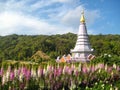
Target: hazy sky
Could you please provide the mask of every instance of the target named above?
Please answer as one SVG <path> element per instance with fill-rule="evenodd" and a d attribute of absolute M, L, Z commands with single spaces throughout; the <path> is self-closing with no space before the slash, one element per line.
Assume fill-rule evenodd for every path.
<path fill-rule="evenodd" d="M 120 34 L 120 0 L 0 0 L 0 35 L 19 34 L 36 35 L 41 34 L 45 34 L 49 35 L 54 34 L 61 34 L 70 32 L 75 33 L 77 33 L 79 28 L 81 11 L 84 9 L 86 21 L 87 29 L 89 34 L 98 34 L 102 33 L 103 34 Z"/>

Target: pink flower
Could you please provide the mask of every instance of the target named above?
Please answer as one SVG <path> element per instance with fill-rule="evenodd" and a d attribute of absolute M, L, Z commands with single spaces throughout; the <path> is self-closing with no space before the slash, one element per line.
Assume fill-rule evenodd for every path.
<path fill-rule="evenodd" d="M 28 80 L 29 80 L 31 76 L 31 71 L 29 70 L 27 70 L 25 76 L 27 81 Z"/>
<path fill-rule="evenodd" d="M 55 68 L 54 71 L 54 77 L 59 76 L 62 74 L 62 68 Z"/>
<path fill-rule="evenodd" d="M 38 70 L 38 75 L 39 77 L 43 76 L 43 70 L 44 69 L 40 68 Z"/>
<path fill-rule="evenodd" d="M 116 69 L 118 71 L 120 71 L 120 67 L 118 65 Z"/>
<path fill-rule="evenodd" d="M 25 85 L 26 84 L 22 83 L 20 85 L 20 90 L 24 89 Z"/>
<path fill-rule="evenodd" d="M 94 72 L 95 71 L 95 67 L 93 66 L 91 66 L 91 71 Z"/>
<path fill-rule="evenodd" d="M 49 75 L 49 79 L 52 80 L 53 78 L 53 73 L 50 73 Z"/>
<path fill-rule="evenodd" d="M 71 68 L 72 70 L 72 72 L 75 68 L 76 67 L 72 64 Z"/>
<path fill-rule="evenodd" d="M 87 73 L 88 72 L 87 67 L 83 66 L 85 67 L 82 67 L 82 71 L 83 73 Z"/>
<path fill-rule="evenodd" d="M 48 71 L 52 71 L 53 70 L 53 66 L 49 66 L 48 69 Z"/>
<path fill-rule="evenodd" d="M 22 72 L 24 76 L 27 72 L 27 68 L 25 67 L 23 67 L 21 72 Z"/>
<path fill-rule="evenodd" d="M 99 65 L 98 63 L 98 68 L 104 69 L 105 67 L 106 66 L 102 63 L 100 63 Z"/>
<path fill-rule="evenodd" d="M 61 68 L 56 69 L 58 70 L 57 74 L 59 77 L 62 73 L 63 69 Z"/>
<path fill-rule="evenodd" d="M 70 67 L 66 66 L 65 69 L 64 73 L 68 73 L 68 71 Z"/>
<path fill-rule="evenodd" d="M 112 70 L 112 67 L 108 67 L 110 68 L 107 68 L 107 70 L 110 74 Z"/>
<path fill-rule="evenodd" d="M 54 69 L 54 77 L 58 76 L 57 75 L 57 69 Z"/>
<path fill-rule="evenodd" d="M 14 71 L 10 72 L 10 79 L 11 81 L 14 80 L 14 72 L 12 72 Z"/>
<path fill-rule="evenodd" d="M 75 72 L 75 76 L 78 76 L 79 75 L 79 71 L 77 69 Z"/>
<path fill-rule="evenodd" d="M 73 70 L 70 68 L 69 68 L 67 72 L 70 76 L 71 75 Z"/>
<path fill-rule="evenodd" d="M 0 76 L 4 75 L 3 74 L 3 68 L 1 68 L 0 71 Z"/>

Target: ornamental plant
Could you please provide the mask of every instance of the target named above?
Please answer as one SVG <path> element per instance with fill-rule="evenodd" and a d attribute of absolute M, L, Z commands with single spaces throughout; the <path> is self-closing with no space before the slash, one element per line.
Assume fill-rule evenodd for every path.
<path fill-rule="evenodd" d="M 14 64 L 4 68 L 4 64 L 0 69 L 0 90 L 63 90 L 92 90 L 104 90 L 102 89 L 109 90 L 113 90 L 111 89 L 119 90 L 120 88 L 120 68 L 118 65 L 114 64 L 110 66 L 106 64 L 102 63 L 95 64 L 85 63 L 50 63 L 52 64 L 47 63 L 44 64 L 26 64 L 16 65 Z"/>

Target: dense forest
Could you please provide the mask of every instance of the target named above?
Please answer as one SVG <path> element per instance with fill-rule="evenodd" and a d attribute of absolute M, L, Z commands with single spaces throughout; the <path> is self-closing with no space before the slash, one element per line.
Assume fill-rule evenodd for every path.
<path fill-rule="evenodd" d="M 70 53 L 70 49 L 74 48 L 75 42 L 76 44 L 77 35 L 72 33 L 66 33 L 68 34 L 58 35 L 60 34 L 54 35 L 16 35 L 16 34 L 5 36 L 0 36 L 0 60 L 28 60 L 26 59 L 31 58 L 32 55 L 38 51 L 42 51 L 48 55 L 52 58 L 54 59 L 55 58 L 59 55 L 62 55 Z M 104 35 L 100 34 L 98 35 L 89 35 L 90 41 L 92 48 L 94 48 L 94 54 L 97 56 L 99 56 L 106 53 L 109 54 L 113 55 L 118 56 L 120 55 L 120 35 Z"/>

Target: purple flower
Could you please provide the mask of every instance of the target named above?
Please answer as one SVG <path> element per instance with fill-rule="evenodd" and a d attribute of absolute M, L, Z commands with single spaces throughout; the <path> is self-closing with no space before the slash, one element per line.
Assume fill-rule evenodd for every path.
<path fill-rule="evenodd" d="M 62 74 L 62 68 L 55 68 L 54 71 L 54 77 L 59 76 Z"/>
<path fill-rule="evenodd" d="M 4 75 L 3 74 L 3 68 L 1 68 L 0 71 L 0 76 Z"/>
<path fill-rule="evenodd" d="M 53 66 L 49 66 L 48 69 L 48 71 L 52 71 L 53 70 Z"/>
<path fill-rule="evenodd" d="M 27 81 L 28 80 L 29 80 L 31 76 L 31 71 L 29 70 L 27 70 L 25 76 Z"/>
<path fill-rule="evenodd" d="M 27 68 L 25 67 L 23 67 L 21 71 L 23 73 L 24 77 L 27 72 Z"/>
<path fill-rule="evenodd" d="M 57 69 L 54 69 L 54 77 L 58 76 L 57 75 Z"/>
<path fill-rule="evenodd" d="M 58 70 L 57 75 L 58 76 L 60 76 L 62 73 L 63 69 L 61 68 L 56 69 Z"/>
<path fill-rule="evenodd" d="M 59 76 L 62 74 L 62 68 L 55 68 L 54 71 L 54 77 Z"/>
<path fill-rule="evenodd" d="M 87 67 L 83 66 L 82 68 L 82 72 L 85 73 L 87 73 L 88 72 Z"/>
<path fill-rule="evenodd" d="M 64 72 L 64 73 L 68 73 L 68 71 L 70 67 L 66 66 L 65 65 Z"/>
<path fill-rule="evenodd" d="M 75 72 L 75 76 L 78 76 L 79 75 L 79 71 L 77 69 Z"/>
<path fill-rule="evenodd" d="M 20 90 L 24 89 L 25 85 L 26 84 L 22 83 L 20 85 Z"/>
<path fill-rule="evenodd" d="M 11 81 L 14 80 L 14 72 L 12 72 L 14 71 L 10 72 L 10 79 Z"/>

